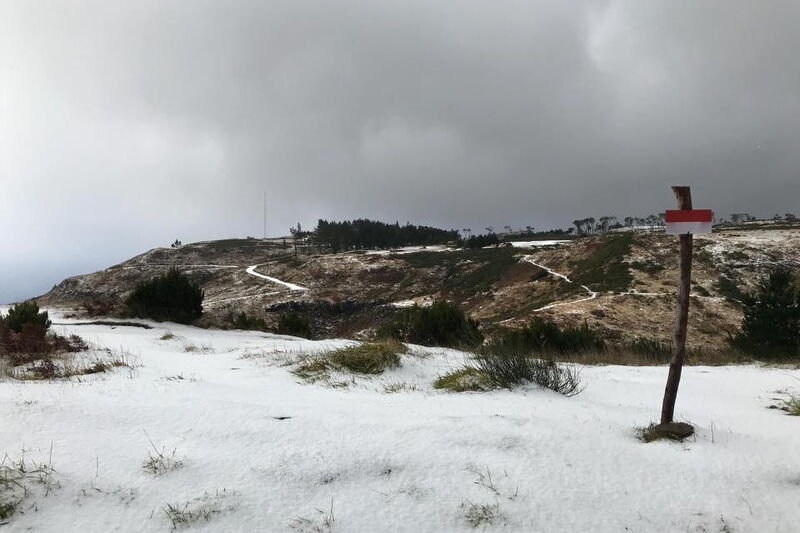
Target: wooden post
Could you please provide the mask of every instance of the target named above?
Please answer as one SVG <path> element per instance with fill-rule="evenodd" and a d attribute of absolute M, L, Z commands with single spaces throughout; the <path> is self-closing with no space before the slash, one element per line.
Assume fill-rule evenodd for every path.
<path fill-rule="evenodd" d="M 689 309 L 693 236 L 689 234 L 679 236 L 680 255 L 679 260 L 679 276 L 678 299 L 674 337 L 673 357 L 670 363 L 668 376 L 662 405 L 661 424 L 673 424 L 674 409 L 686 352 L 685 346 L 687 334 L 688 313 Z M 672 188 L 677 200 L 678 209 L 685 210 L 692 209 L 690 186 L 673 186 Z"/>

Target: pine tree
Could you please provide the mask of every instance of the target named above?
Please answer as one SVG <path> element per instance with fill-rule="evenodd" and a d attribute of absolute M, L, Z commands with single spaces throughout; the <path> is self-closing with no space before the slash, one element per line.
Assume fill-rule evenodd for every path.
<path fill-rule="evenodd" d="M 754 293 L 744 298 L 744 316 L 740 330 L 733 339 L 733 343 L 748 352 L 767 358 L 777 359 L 782 357 L 800 355 L 800 293 L 797 286 L 797 281 L 791 271 L 785 268 L 776 268 L 760 281 Z"/>

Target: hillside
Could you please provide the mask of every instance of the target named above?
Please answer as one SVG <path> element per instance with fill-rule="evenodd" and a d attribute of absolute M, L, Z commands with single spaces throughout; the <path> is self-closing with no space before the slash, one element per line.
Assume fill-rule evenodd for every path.
<path fill-rule="evenodd" d="M 295 256 L 277 240 L 236 239 L 193 243 L 179 248 L 156 248 L 115 266 L 94 273 L 68 278 L 38 299 L 44 305 L 80 308 L 88 302 L 93 308 L 103 303 L 113 311 L 135 284 L 175 265 L 195 278 L 206 291 L 204 325 L 226 326 L 228 314 L 243 312 L 265 318 L 268 324 L 275 324 L 280 314 L 293 309 L 309 315 L 316 337 L 364 338 L 400 307 L 441 297 L 457 301 L 490 332 L 499 327 L 520 327 L 536 316 L 545 316 L 559 323 L 579 324 L 584 321 L 604 331 L 610 339 L 627 340 L 642 337 L 668 339 L 672 329 L 677 259 L 677 239 L 662 233 L 632 231 L 585 237 L 566 242 L 517 243 L 513 246 L 461 251 L 445 247 Z M 753 224 L 719 231 L 696 239 L 689 342 L 702 345 L 717 344 L 739 325 L 742 314 L 737 300 L 770 264 L 800 265 L 800 227 Z"/>

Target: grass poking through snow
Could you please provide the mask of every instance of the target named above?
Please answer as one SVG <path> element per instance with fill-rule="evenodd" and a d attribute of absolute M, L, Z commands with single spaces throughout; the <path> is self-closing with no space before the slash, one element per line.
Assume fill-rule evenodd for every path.
<path fill-rule="evenodd" d="M 36 495 L 45 496 L 60 485 L 54 475 L 55 471 L 50 461 L 46 463 L 41 463 L 25 460 L 24 449 L 21 458 L 17 460 L 13 460 L 6 454 L 0 463 L 0 525 L 7 523 L 20 508 L 26 500 Z"/>
<path fill-rule="evenodd" d="M 330 371 L 336 371 L 367 375 L 377 375 L 383 373 L 386 369 L 400 367 L 400 354 L 406 351 L 405 345 L 395 340 L 385 340 L 383 341 L 364 343 L 310 356 L 301 361 L 292 373 L 307 381 L 312 382 L 330 379 Z"/>
<path fill-rule="evenodd" d="M 772 408 L 779 409 L 792 416 L 800 416 L 800 396 L 797 396 L 785 390 L 778 390 L 777 392 L 782 397 L 774 399 L 778 402 L 770 406 Z"/>
<path fill-rule="evenodd" d="M 229 500 L 229 496 L 224 488 L 222 491 L 218 491 L 213 495 L 206 493 L 201 497 L 182 504 L 168 503 L 162 508 L 163 513 L 171 523 L 173 530 L 189 527 L 197 522 L 208 521 L 221 514 L 231 512 L 236 509 L 237 505 L 236 500 Z"/>

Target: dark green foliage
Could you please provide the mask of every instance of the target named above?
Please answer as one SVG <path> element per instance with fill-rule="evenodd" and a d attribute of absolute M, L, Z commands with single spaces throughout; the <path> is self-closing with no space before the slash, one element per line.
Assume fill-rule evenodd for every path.
<path fill-rule="evenodd" d="M 330 250 L 335 252 L 356 249 L 393 248 L 416 245 L 423 245 L 444 244 L 458 239 L 458 233 L 454 230 L 447 230 L 425 226 L 417 226 L 408 223 L 404 226 L 365 219 L 337 222 L 320 219 L 312 237 L 315 244 L 327 246 Z"/>
<path fill-rule="evenodd" d="M 0 319 L 8 328 L 16 333 L 21 333 L 25 324 L 31 324 L 39 326 L 45 331 L 50 327 L 51 323 L 49 319 L 47 310 L 40 312 L 38 304 L 34 301 L 29 301 L 16 304 L 9 309 L 8 314 Z"/>
<path fill-rule="evenodd" d="M 567 326 L 562 328 L 556 324 L 537 317 L 525 328 L 513 330 L 507 330 L 501 335 L 491 341 L 487 347 L 488 350 L 513 351 L 530 353 L 534 352 L 559 353 L 594 352 L 605 350 L 605 342 L 598 332 L 590 328 L 586 322 L 578 327 Z"/>
<path fill-rule="evenodd" d="M 741 290 L 735 280 L 724 275 L 721 275 L 716 284 L 716 289 L 722 296 L 731 301 L 741 302 L 746 296 Z"/>
<path fill-rule="evenodd" d="M 634 234 L 630 232 L 620 235 L 606 238 L 593 252 L 588 258 L 575 262 L 573 268 L 571 277 L 576 283 L 587 286 L 596 291 L 606 291 L 621 292 L 627 290 L 632 280 L 628 264 L 623 261 L 630 252 Z"/>
<path fill-rule="evenodd" d="M 473 356 L 475 367 L 484 381 L 494 388 L 508 388 L 527 383 L 533 383 L 567 396 L 572 396 L 581 392 L 579 371 L 573 366 L 559 364 L 553 361 L 536 357 L 526 350 L 521 350 L 509 345 L 493 345 L 481 350 Z"/>
<path fill-rule="evenodd" d="M 437 300 L 429 307 L 422 307 L 416 306 L 400 310 L 392 321 L 381 326 L 378 331 L 378 336 L 428 346 L 467 347 L 479 346 L 483 340 L 483 336 L 479 329 L 478 322 L 469 318 L 460 307 L 453 303 L 442 300 Z"/>
<path fill-rule="evenodd" d="M 415 268 L 444 268 L 446 275 L 444 282 L 444 289 L 456 297 L 471 295 L 489 290 L 493 284 L 500 280 L 507 270 L 518 262 L 519 252 L 511 247 L 468 250 L 460 250 L 446 253 L 436 252 L 419 252 L 397 255 L 392 257 L 406 262 Z"/>
<path fill-rule="evenodd" d="M 741 327 L 732 340 L 733 344 L 748 353 L 769 359 L 800 356 L 800 294 L 795 276 L 791 271 L 785 268 L 776 268 L 760 280 L 753 294 L 745 296 L 743 301 L 744 315 Z"/>
<path fill-rule="evenodd" d="M 664 265 L 653 262 L 633 261 L 635 262 L 630 263 L 630 268 L 637 270 L 642 271 L 649 274 L 655 274 L 665 269 Z"/>
<path fill-rule="evenodd" d="M 126 300 L 126 312 L 128 316 L 150 318 L 159 321 L 170 321 L 187 324 L 199 318 L 202 314 L 202 304 L 204 293 L 200 287 L 177 269 L 173 267 L 163 275 L 138 284 Z"/>
<path fill-rule="evenodd" d="M 266 323 L 263 318 L 248 315 L 244 312 L 240 312 L 237 316 L 232 313 L 227 317 L 231 328 L 235 329 L 257 331 L 267 331 L 268 329 Z"/>
<path fill-rule="evenodd" d="M 280 315 L 278 325 L 277 332 L 280 334 L 306 338 L 311 338 L 312 334 L 309 319 L 305 315 L 295 312 L 289 312 Z"/>
<path fill-rule="evenodd" d="M 701 285 L 695 285 L 694 287 L 694 291 L 700 296 L 706 297 L 711 296 L 710 292 L 704 287 Z"/>
<path fill-rule="evenodd" d="M 500 240 L 496 234 L 490 232 L 490 234 L 471 236 L 467 240 L 463 242 L 464 247 L 471 249 L 477 249 L 482 248 L 488 246 L 495 246 L 500 244 Z"/>

